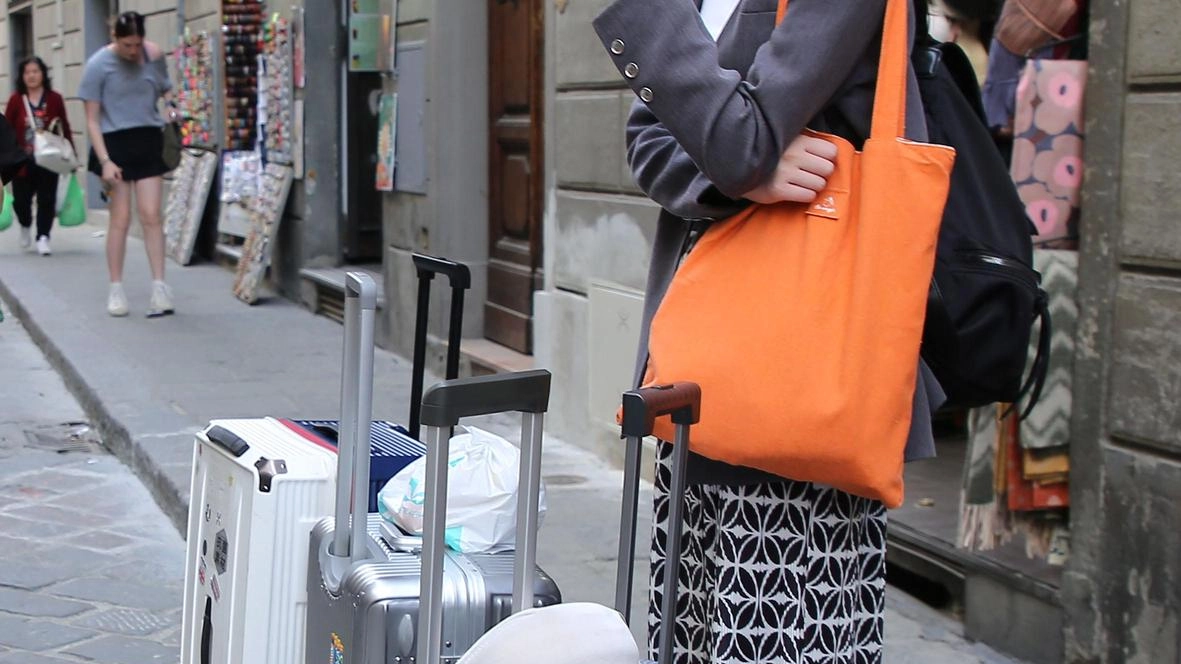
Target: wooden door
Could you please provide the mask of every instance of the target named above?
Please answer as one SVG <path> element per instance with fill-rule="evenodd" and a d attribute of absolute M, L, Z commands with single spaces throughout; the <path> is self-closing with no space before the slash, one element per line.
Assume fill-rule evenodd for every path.
<path fill-rule="evenodd" d="M 532 293 L 540 284 L 540 265 L 542 250 L 543 155 L 542 150 L 542 72 L 543 0 L 489 0 L 490 82 L 490 170 L 489 209 L 490 237 L 487 300 L 485 306 L 485 337 L 523 353 L 532 352 Z"/>

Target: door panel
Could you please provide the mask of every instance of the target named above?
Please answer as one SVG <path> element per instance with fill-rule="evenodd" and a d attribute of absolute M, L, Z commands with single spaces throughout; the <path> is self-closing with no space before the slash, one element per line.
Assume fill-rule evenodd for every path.
<path fill-rule="evenodd" d="M 489 0 L 490 32 L 490 118 L 490 185 L 489 216 L 490 230 L 488 298 L 485 307 L 485 337 L 524 353 L 531 353 L 532 293 L 540 281 L 542 192 L 543 188 L 541 103 L 542 95 L 542 0 Z"/>

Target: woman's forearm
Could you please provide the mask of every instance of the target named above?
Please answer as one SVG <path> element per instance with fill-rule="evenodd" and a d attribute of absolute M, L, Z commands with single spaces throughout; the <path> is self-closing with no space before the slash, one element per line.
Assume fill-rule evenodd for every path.
<path fill-rule="evenodd" d="M 101 107 L 99 102 L 95 101 L 85 101 L 86 124 L 91 146 L 100 162 L 104 164 L 109 160 L 109 156 L 101 130 Z"/>
<path fill-rule="evenodd" d="M 88 120 L 87 124 L 88 134 L 91 144 L 101 164 L 109 160 L 109 156 L 101 130 L 99 122 Z"/>

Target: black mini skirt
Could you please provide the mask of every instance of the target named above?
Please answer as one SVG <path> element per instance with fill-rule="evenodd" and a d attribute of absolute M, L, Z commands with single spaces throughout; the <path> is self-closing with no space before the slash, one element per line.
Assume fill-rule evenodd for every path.
<path fill-rule="evenodd" d="M 110 159 L 122 169 L 122 179 L 127 182 L 161 176 L 169 171 L 163 160 L 163 133 L 160 127 L 145 126 L 111 132 L 102 134 Z M 102 167 L 94 150 L 90 150 L 88 170 L 102 177 Z"/>

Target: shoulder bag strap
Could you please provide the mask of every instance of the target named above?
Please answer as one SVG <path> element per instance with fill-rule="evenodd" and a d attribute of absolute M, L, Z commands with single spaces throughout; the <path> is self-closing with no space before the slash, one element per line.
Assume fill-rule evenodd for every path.
<path fill-rule="evenodd" d="M 905 136 L 905 125 L 907 82 L 907 69 L 909 58 L 908 11 L 909 3 L 905 0 L 887 0 L 883 28 L 882 41 L 875 93 L 870 138 L 894 141 Z"/>
<path fill-rule="evenodd" d="M 22 95 L 22 96 L 29 126 L 34 132 L 38 130 L 36 123 L 35 115 L 32 109 L 31 103 L 27 95 Z"/>

